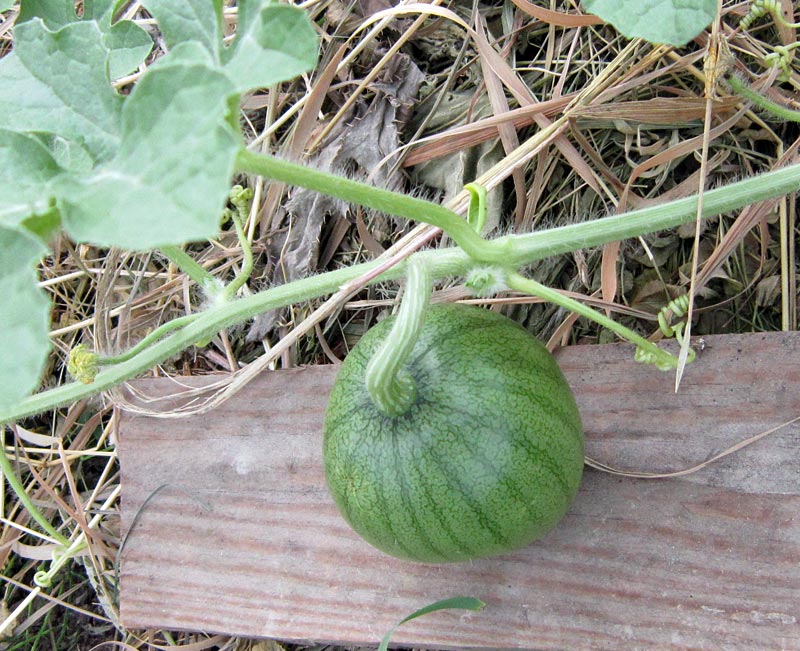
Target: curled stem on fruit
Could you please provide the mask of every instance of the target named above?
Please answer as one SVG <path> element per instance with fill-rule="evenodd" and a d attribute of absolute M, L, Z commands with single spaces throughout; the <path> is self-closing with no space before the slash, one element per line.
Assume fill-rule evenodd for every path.
<path fill-rule="evenodd" d="M 645 363 L 653 364 L 661 370 L 669 370 L 677 367 L 678 358 L 672 355 L 636 333 L 603 314 L 583 304 L 531 279 L 522 276 L 516 272 L 507 272 L 506 283 L 510 289 L 534 296 L 556 304 L 568 310 L 590 319 L 614 332 L 624 339 L 637 346 L 635 360 Z"/>
<path fill-rule="evenodd" d="M 405 290 L 397 316 L 390 332 L 367 365 L 365 379 L 368 392 L 378 410 L 388 416 L 398 416 L 406 413 L 417 398 L 416 382 L 404 366 L 418 338 L 423 322 L 431 291 L 431 286 L 428 269 L 424 261 L 418 256 L 412 256 L 408 261 L 408 265 Z"/>

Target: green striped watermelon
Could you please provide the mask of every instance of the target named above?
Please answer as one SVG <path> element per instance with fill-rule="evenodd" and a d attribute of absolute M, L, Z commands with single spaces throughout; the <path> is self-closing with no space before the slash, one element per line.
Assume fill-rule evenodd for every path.
<path fill-rule="evenodd" d="M 367 332 L 343 363 L 333 387 L 324 423 L 324 464 L 329 489 L 344 518 L 368 542 L 392 556 L 426 562 L 453 562 L 500 554 L 522 547 L 541 537 L 562 518 L 577 492 L 583 469 L 584 441 L 579 413 L 569 387 L 550 353 L 531 334 L 505 316 L 479 308 L 455 304 L 429 307 L 420 336 L 405 366 L 417 383 L 417 400 L 408 412 L 398 417 L 387 417 L 375 408 L 366 389 L 364 376 L 368 361 L 390 330 L 393 318 L 386 319 Z"/>

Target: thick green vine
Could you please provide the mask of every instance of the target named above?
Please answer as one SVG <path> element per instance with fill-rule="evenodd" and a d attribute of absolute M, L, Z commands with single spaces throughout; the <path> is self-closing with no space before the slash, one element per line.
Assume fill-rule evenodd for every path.
<path fill-rule="evenodd" d="M 463 227 L 458 229 L 460 239 L 471 243 L 471 251 L 478 251 L 477 260 L 488 261 L 499 260 L 502 266 L 516 268 L 546 257 L 674 227 L 695 219 L 697 197 L 693 196 L 652 207 L 595 220 L 529 234 L 505 236 L 494 240 L 482 240 L 468 224 L 447 208 L 313 170 L 307 175 L 292 176 L 299 169 L 307 169 L 264 155 L 244 153 L 240 156 L 241 171 L 268 174 L 272 177 L 326 192 L 329 184 L 338 196 L 347 200 L 437 225 L 456 219 Z M 132 358 L 101 370 L 91 384 L 75 382 L 36 394 L 0 410 L 0 423 L 6 423 L 102 392 L 144 372 L 167 358 L 231 325 L 245 321 L 264 311 L 326 295 L 380 267 L 384 262 L 379 260 L 333 271 L 303 279 L 249 296 L 212 305 L 174 332 L 161 331 L 165 336 L 141 350 Z M 800 163 L 705 192 L 703 217 L 740 209 L 746 205 L 794 192 L 800 187 Z M 474 259 L 459 247 L 420 252 L 432 279 L 465 275 L 474 265 Z M 370 279 L 370 283 L 400 278 L 405 274 L 405 265 L 400 264 Z"/>

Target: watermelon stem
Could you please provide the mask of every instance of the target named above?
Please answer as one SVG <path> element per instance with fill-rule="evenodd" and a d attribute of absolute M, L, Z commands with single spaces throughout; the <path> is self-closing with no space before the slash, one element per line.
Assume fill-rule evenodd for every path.
<path fill-rule="evenodd" d="M 417 399 L 417 383 L 404 367 L 405 363 L 414 347 L 422 326 L 431 291 L 430 275 L 427 265 L 421 256 L 415 255 L 409 258 L 408 263 L 405 289 L 399 310 L 389 335 L 368 363 L 365 374 L 365 380 L 368 392 L 377 409 L 387 416 L 396 417 L 406 413 Z"/>

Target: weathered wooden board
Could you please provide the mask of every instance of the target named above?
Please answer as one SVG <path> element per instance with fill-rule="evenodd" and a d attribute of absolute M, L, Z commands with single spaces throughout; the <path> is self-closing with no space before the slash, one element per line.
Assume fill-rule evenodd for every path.
<path fill-rule="evenodd" d="M 393 622 L 433 600 L 468 594 L 488 603 L 481 613 L 437 613 L 402 626 L 394 642 L 433 648 L 472 647 L 578 650 L 627 649 L 798 650 L 800 644 L 800 425 L 796 422 L 697 473 L 673 479 L 649 480 L 625 478 L 587 470 L 580 494 L 568 516 L 543 540 L 506 557 L 458 565 L 430 566 L 390 559 L 363 543 L 340 518 L 325 489 L 321 460 L 321 422 L 335 367 L 316 367 L 265 374 L 216 411 L 199 417 L 167 420 L 124 415 L 120 429 L 124 530 L 131 529 L 122 553 L 120 607 L 126 626 L 200 630 L 285 639 L 375 644 Z M 628 469 L 673 470 L 696 464 L 742 439 L 800 416 L 800 333 L 707 337 L 703 356 L 688 368 L 679 395 L 673 393 L 673 376 L 634 363 L 629 345 L 568 348 L 558 359 L 574 389 L 583 415 L 591 456 Z M 180 390 L 169 380 L 140 381 L 137 388 L 153 396 Z M 209 380 L 180 378 L 195 386 Z"/>

